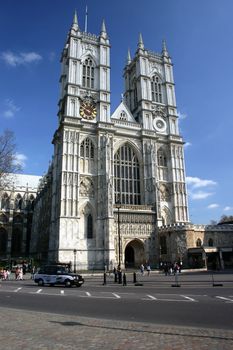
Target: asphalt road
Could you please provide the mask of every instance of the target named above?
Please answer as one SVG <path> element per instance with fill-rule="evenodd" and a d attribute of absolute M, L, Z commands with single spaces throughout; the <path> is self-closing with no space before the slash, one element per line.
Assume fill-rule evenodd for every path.
<path fill-rule="evenodd" d="M 233 330 L 233 274 L 216 274 L 213 281 L 211 274 L 196 274 L 184 274 L 178 277 L 179 287 L 174 287 L 178 281 L 172 276 L 153 275 L 149 276 L 138 276 L 142 286 L 135 286 L 132 282 L 131 275 L 127 276 L 127 286 L 115 284 L 112 277 L 107 276 L 107 285 L 103 285 L 102 275 L 98 276 L 85 276 L 85 284 L 80 288 L 48 287 L 38 287 L 32 280 L 16 281 L 2 281 L 0 285 L 0 305 L 4 307 L 57 314 L 90 317 L 102 319 L 110 319 L 126 321 L 146 322 L 158 324 L 226 329 Z"/>

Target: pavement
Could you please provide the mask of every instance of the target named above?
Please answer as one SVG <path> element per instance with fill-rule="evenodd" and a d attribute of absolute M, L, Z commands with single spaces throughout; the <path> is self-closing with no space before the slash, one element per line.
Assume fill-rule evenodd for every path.
<path fill-rule="evenodd" d="M 217 350 L 229 350 L 233 349 L 233 331 L 228 330 L 186 327 L 178 327 L 146 323 L 119 321 L 111 320 L 98 319 L 75 316 L 36 312 L 0 307 L 0 350 L 40 349 L 47 350 L 73 349 L 118 350 L 150 349 L 171 350 L 202 350 L 206 349 Z"/>

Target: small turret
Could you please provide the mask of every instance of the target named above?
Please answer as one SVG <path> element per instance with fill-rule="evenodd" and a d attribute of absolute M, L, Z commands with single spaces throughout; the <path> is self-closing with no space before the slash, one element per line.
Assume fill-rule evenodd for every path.
<path fill-rule="evenodd" d="M 107 34 L 106 29 L 105 20 L 103 19 L 101 27 L 100 37 L 106 39 L 107 38 Z"/>
<path fill-rule="evenodd" d="M 131 62 L 132 60 L 131 57 L 130 50 L 128 47 L 127 60 L 127 64 L 128 66 Z"/>
<path fill-rule="evenodd" d="M 143 40 L 141 32 L 139 35 L 138 48 L 138 49 L 142 49 L 143 50 L 144 49 L 144 45 Z"/>
<path fill-rule="evenodd" d="M 167 50 L 165 38 L 162 43 L 162 55 L 166 57 L 169 57 L 168 51 Z"/>
<path fill-rule="evenodd" d="M 74 17 L 73 18 L 72 29 L 76 31 L 79 29 L 78 20 L 77 12 L 75 9 Z"/>

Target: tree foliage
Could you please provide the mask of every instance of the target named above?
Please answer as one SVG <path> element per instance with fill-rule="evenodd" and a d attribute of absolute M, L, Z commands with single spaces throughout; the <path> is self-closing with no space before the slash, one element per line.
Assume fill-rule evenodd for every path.
<path fill-rule="evenodd" d="M 233 222 L 233 215 L 228 215 L 230 216 L 224 215 L 222 215 L 220 220 L 219 223 L 224 223 Z"/>
<path fill-rule="evenodd" d="M 16 150 L 15 137 L 13 132 L 9 130 L 5 130 L 0 136 L 0 190 L 7 186 L 10 182 L 11 180 L 11 174 L 18 172 L 21 170 L 21 166 L 17 160 L 16 154 Z"/>

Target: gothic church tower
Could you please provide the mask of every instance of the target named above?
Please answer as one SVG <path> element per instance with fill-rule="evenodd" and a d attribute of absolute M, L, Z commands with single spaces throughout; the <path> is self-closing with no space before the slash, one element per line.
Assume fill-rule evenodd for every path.
<path fill-rule="evenodd" d="M 105 144 L 105 137 L 110 119 L 110 46 L 104 20 L 102 24 L 100 35 L 96 36 L 85 32 L 81 32 L 78 22 L 77 14 L 75 13 L 72 26 L 68 34 L 66 44 L 61 57 L 62 72 L 60 80 L 61 90 L 58 115 L 59 125 L 54 137 L 53 186 L 52 214 L 51 233 L 49 251 L 49 259 L 55 261 L 73 261 L 73 252 L 76 251 L 79 268 L 93 268 L 96 261 L 102 266 L 104 261 L 109 259 L 109 250 L 114 248 L 109 240 L 109 222 L 108 203 L 110 196 L 108 192 L 108 165 L 107 148 Z"/>
<path fill-rule="evenodd" d="M 128 52 L 127 63 L 124 70 L 125 86 L 124 99 L 110 116 L 110 45 L 104 21 L 99 36 L 80 31 L 76 12 L 61 57 L 62 71 L 60 81 L 61 87 L 58 116 L 58 127 L 53 137 L 54 151 L 52 185 L 52 216 L 50 230 L 48 260 L 53 261 L 77 263 L 79 269 L 103 268 L 105 264 L 111 267 L 118 265 L 137 266 L 149 260 L 152 265 L 159 261 L 160 255 L 158 228 L 163 225 L 188 222 L 188 214 L 185 179 L 183 141 L 179 134 L 172 64 L 164 42 L 162 53 L 158 54 L 145 49 L 141 34 L 134 59 Z"/>
<path fill-rule="evenodd" d="M 124 71 L 125 85 L 125 100 L 128 107 L 136 120 L 142 127 L 142 141 L 145 147 L 149 144 L 150 150 L 145 170 L 145 182 L 153 183 L 155 192 L 148 190 L 147 185 L 145 188 L 145 199 L 148 203 L 152 192 L 156 199 L 157 226 L 188 221 L 188 213 L 186 193 L 184 162 L 183 142 L 182 138 L 179 134 L 178 121 L 178 117 L 175 94 L 175 87 L 173 75 L 173 66 L 164 41 L 161 55 L 145 49 L 141 33 L 140 33 L 137 51 L 132 61 L 129 51 L 128 53 L 127 64 Z M 157 155 L 154 159 L 153 155 Z"/>

